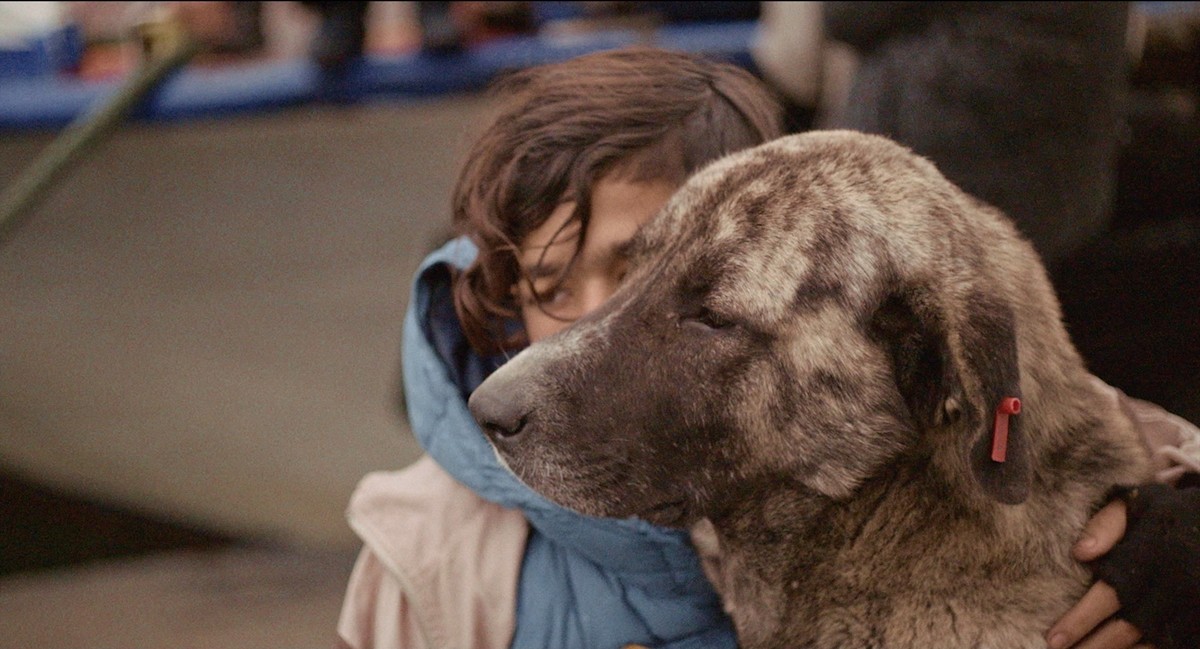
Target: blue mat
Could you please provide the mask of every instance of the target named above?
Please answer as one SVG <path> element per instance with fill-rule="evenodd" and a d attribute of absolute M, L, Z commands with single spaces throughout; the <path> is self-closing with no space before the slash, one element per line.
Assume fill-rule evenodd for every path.
<path fill-rule="evenodd" d="M 629 31 L 604 31 L 571 38 L 519 37 L 488 43 L 461 53 L 435 56 L 423 53 L 395 56 L 369 56 L 350 65 L 339 75 L 326 74 L 309 60 L 261 63 L 218 69 L 185 69 L 166 81 L 139 109 L 134 118 L 143 121 L 169 121 L 269 111 L 313 102 L 351 103 L 370 100 L 418 98 L 480 90 L 503 71 L 569 59 L 582 54 L 640 43 L 662 48 L 700 53 L 747 67 L 752 66 L 748 49 L 756 23 L 748 22 L 676 25 L 659 28 L 650 42 L 644 42 L 644 35 Z M 88 82 L 62 77 L 0 80 L 0 130 L 58 129 L 117 90 L 121 82 Z"/>

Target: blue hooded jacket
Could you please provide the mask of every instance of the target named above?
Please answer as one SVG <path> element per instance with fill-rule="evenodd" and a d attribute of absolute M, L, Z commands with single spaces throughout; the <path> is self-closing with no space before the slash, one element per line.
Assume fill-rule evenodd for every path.
<path fill-rule="evenodd" d="M 612 649 L 631 643 L 674 649 L 733 649 L 736 645 L 732 625 L 705 576 L 685 532 L 661 528 L 638 519 L 604 519 L 580 515 L 553 504 L 527 487 L 498 463 L 492 448 L 465 407 L 468 394 L 503 362 L 504 358 L 481 358 L 470 349 L 455 314 L 450 296 L 452 268 L 463 268 L 475 257 L 476 247 L 461 237 L 448 243 L 425 259 L 417 273 L 404 327 L 402 363 L 406 400 L 411 427 L 422 448 L 444 469 L 483 498 L 522 511 L 532 526 L 521 569 L 513 648 Z"/>

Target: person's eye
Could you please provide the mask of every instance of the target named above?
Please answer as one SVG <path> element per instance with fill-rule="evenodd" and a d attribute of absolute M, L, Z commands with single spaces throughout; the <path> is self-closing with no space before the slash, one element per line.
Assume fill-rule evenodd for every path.
<path fill-rule="evenodd" d="M 620 282 L 623 282 L 629 275 L 631 271 L 631 265 L 627 262 L 621 265 L 618 272 L 618 277 Z"/>
<path fill-rule="evenodd" d="M 628 261 L 622 259 L 615 264 L 611 269 L 609 273 L 612 282 L 614 286 L 619 286 L 624 283 L 629 274 L 630 268 Z"/>
<path fill-rule="evenodd" d="M 551 289 L 537 293 L 535 297 L 536 303 L 540 305 L 550 307 L 563 305 L 569 302 L 571 294 L 570 290 L 564 286 L 559 286 Z"/>

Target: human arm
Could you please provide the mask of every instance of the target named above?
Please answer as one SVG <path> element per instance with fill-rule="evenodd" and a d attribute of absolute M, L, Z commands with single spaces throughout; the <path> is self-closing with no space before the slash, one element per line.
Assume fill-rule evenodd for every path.
<path fill-rule="evenodd" d="M 1186 532 L 1187 522 L 1198 526 L 1200 517 L 1200 429 L 1152 404 L 1128 398 L 1116 392 L 1122 408 L 1132 418 L 1153 452 L 1158 480 L 1176 484 L 1178 491 L 1160 485 L 1129 491 L 1100 510 L 1088 523 L 1080 540 L 1072 550 L 1075 559 L 1092 564 L 1098 579 L 1084 597 L 1050 628 L 1046 636 L 1051 649 L 1072 646 L 1081 649 L 1126 649 L 1145 637 L 1159 642 L 1159 649 L 1169 649 L 1174 646 L 1169 634 L 1200 633 L 1185 626 L 1197 624 L 1194 615 L 1181 611 L 1194 611 L 1200 604 L 1200 534 Z M 1161 575 L 1161 585 L 1148 592 L 1143 580 L 1130 578 L 1131 573 Z M 1172 532 L 1164 528 L 1164 519 L 1173 520 L 1178 527 Z"/>
<path fill-rule="evenodd" d="M 479 649 L 498 649 L 509 646 L 515 624 L 515 592 L 529 526 L 520 512 L 486 501 L 452 478 L 427 455 L 403 471 L 369 473 L 356 488 L 347 511 L 350 526 L 365 543 L 349 582 L 337 629 L 341 644 L 356 649 L 422 649 L 426 647 L 473 647 Z"/>
<path fill-rule="evenodd" d="M 425 649 L 429 645 L 411 602 L 396 574 L 389 571 L 368 546 L 361 550 L 351 575 L 337 626 L 338 649 Z"/>
<path fill-rule="evenodd" d="M 824 29 L 830 38 L 847 43 L 860 51 L 868 51 L 879 45 L 892 34 L 904 31 L 912 31 L 927 22 L 929 14 L 937 3 L 890 1 L 849 2 L 822 2 Z"/>

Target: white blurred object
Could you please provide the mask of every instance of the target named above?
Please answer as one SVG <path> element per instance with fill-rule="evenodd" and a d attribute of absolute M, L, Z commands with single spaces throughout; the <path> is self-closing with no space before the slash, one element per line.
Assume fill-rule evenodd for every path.
<path fill-rule="evenodd" d="M 750 47 L 754 61 L 765 78 L 791 102 L 817 110 L 817 126 L 829 123 L 842 112 L 859 61 L 852 48 L 824 37 L 821 2 L 806 1 L 802 2 L 763 2 L 758 27 Z"/>
<path fill-rule="evenodd" d="M 0 2 L 0 46 L 22 43 L 30 37 L 46 34 L 62 27 L 64 23 L 65 9 L 64 2 Z"/>
<path fill-rule="evenodd" d="M 751 45 L 753 58 L 765 77 L 790 99 L 799 104 L 813 107 L 817 102 L 822 86 L 823 44 L 820 2 L 763 2 L 757 31 Z"/>

